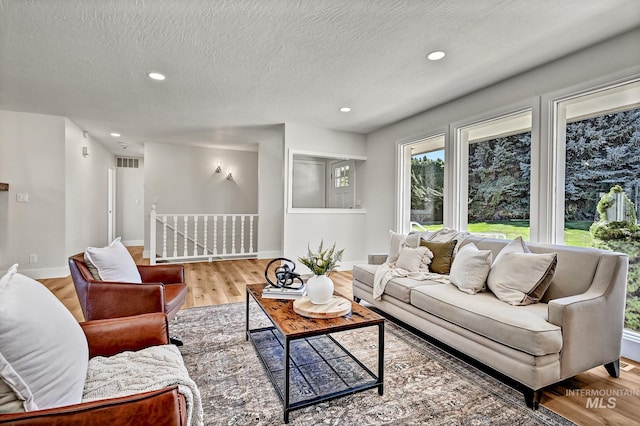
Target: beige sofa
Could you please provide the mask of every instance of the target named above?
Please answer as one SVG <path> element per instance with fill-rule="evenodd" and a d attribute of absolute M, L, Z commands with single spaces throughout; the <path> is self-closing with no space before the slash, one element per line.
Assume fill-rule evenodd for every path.
<path fill-rule="evenodd" d="M 386 256 L 371 255 L 367 265 L 356 265 L 353 270 L 353 294 L 356 301 L 364 300 L 390 315 L 507 376 L 521 384 L 528 406 L 537 409 L 542 388 L 603 364 L 611 376 L 618 377 L 628 268 L 628 258 L 625 254 L 575 247 L 528 243 L 531 253 L 557 252 L 557 265 L 553 280 L 540 303 L 524 306 L 513 306 L 499 300 L 489 291 L 473 294 L 464 293 L 452 284 L 416 280 L 409 278 L 395 278 L 388 283 L 380 300 L 374 300 L 372 293 L 376 266 L 385 261 Z M 509 241 L 471 236 L 460 243 L 460 247 L 473 242 L 480 250 L 492 250 L 494 258 Z"/>

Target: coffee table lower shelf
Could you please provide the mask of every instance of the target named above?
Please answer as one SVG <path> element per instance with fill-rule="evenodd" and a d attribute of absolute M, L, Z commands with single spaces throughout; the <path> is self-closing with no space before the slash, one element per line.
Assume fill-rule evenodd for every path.
<path fill-rule="evenodd" d="M 326 334 L 287 341 L 275 327 L 247 330 L 247 336 L 252 343 L 284 407 L 284 422 L 288 422 L 289 412 L 298 409 L 339 397 L 377 387 L 380 395 L 382 395 L 382 380 L 331 336 Z M 289 351 L 289 368 L 285 369 L 284 356 Z M 379 353 L 378 362 L 382 362 L 382 357 Z"/>

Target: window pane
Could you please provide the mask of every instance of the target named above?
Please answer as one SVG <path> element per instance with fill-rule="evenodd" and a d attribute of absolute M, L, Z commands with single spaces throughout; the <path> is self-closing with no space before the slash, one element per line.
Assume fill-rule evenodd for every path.
<path fill-rule="evenodd" d="M 520 236 L 524 239 L 529 239 L 530 191 L 531 133 L 527 132 L 473 143 L 469 144 L 468 205 L 468 231 L 474 233 L 496 238 L 505 238 L 512 239 Z"/>
<path fill-rule="evenodd" d="M 444 163 L 444 149 L 411 155 L 411 209 L 410 220 L 428 229 L 430 225 L 432 229 L 440 228 L 443 223 L 443 197 L 444 175 L 445 166 Z"/>
<path fill-rule="evenodd" d="M 640 200 L 640 109 L 626 110 L 566 123 L 566 140 L 564 238 L 567 245 L 602 248 L 629 254 L 630 262 L 627 295 L 625 327 L 640 332 L 640 231 L 637 225 L 637 207 Z"/>

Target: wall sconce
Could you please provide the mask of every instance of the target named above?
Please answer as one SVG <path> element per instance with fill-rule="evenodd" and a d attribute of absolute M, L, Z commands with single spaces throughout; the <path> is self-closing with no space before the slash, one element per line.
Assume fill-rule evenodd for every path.
<path fill-rule="evenodd" d="M 232 181 L 233 180 L 233 176 L 231 171 L 229 171 L 226 177 L 226 180 Z"/>
<path fill-rule="evenodd" d="M 89 153 L 88 146 L 83 146 L 82 149 L 82 153 L 83 157 L 88 157 L 89 155 Z"/>
<path fill-rule="evenodd" d="M 219 174 L 220 173 L 222 172 L 222 169 L 220 164 L 218 163 L 216 170 L 215 168 L 215 173 Z"/>

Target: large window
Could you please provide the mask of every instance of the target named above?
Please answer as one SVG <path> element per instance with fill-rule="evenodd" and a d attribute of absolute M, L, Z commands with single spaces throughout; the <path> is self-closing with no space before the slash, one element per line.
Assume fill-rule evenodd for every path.
<path fill-rule="evenodd" d="M 445 141 L 444 134 L 441 134 L 402 145 L 402 149 L 404 162 L 401 168 L 405 171 L 404 176 L 404 208 L 402 213 L 404 229 L 420 230 L 429 229 L 437 229 L 443 227 L 444 207 L 444 192 L 445 170 L 444 145 Z"/>
<path fill-rule="evenodd" d="M 557 144 L 561 161 L 559 179 L 564 181 L 558 205 L 564 207 L 557 213 L 563 216 L 558 220 L 557 239 L 568 245 L 602 248 L 627 253 L 630 261 L 625 321 L 625 328 L 640 333 L 640 230 L 637 225 L 638 203 L 640 196 L 640 81 L 566 99 L 556 103 L 557 125 Z"/>
<path fill-rule="evenodd" d="M 466 217 L 466 229 L 475 234 L 491 237 L 512 239 L 520 236 L 524 239 L 529 239 L 531 168 L 531 111 L 527 110 L 474 124 L 458 130 L 458 142 L 467 158 L 467 180 L 461 181 L 461 216 Z"/>

